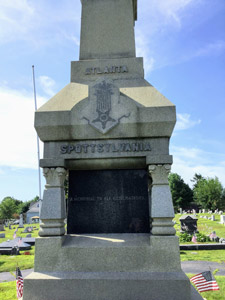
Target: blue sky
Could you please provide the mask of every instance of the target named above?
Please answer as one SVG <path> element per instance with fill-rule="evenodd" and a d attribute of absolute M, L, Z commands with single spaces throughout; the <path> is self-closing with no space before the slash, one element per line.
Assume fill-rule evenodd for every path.
<path fill-rule="evenodd" d="M 190 184 L 190 180 L 196 172 L 208 177 L 218 177 L 225 188 L 225 26 L 225 0 L 140 0 L 138 7 L 138 21 L 135 25 L 137 56 L 144 56 L 146 79 L 177 106 L 178 121 L 171 141 L 170 150 L 174 157 L 174 163 L 172 171 L 181 175 L 185 182 Z M 70 61 L 78 60 L 81 6 L 79 0 L 0 0 L 0 137 L 1 141 L 0 154 L 0 201 L 6 196 L 11 196 L 24 201 L 34 198 L 38 193 L 38 184 L 36 134 L 33 127 L 34 109 L 32 78 L 32 65 L 35 65 L 37 96 L 38 106 L 42 105 L 52 96 L 64 87 L 70 81 Z M 41 184 L 44 185 L 44 177 Z"/>

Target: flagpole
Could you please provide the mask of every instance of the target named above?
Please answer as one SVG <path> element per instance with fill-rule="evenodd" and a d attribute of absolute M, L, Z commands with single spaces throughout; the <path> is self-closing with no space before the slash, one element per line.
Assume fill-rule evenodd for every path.
<path fill-rule="evenodd" d="M 39 181 L 39 198 L 41 201 L 41 195 L 42 197 L 41 190 L 41 179 L 40 162 L 40 155 L 39 138 L 37 133 L 37 149 L 38 161 L 38 165 Z M 32 66 L 33 80 L 33 85 L 34 99 L 35 107 L 35 111 L 37 111 L 37 106 L 36 93 L 35 78 L 34 65 Z M 39 210 L 39 212 L 41 208 L 40 206 Z"/>

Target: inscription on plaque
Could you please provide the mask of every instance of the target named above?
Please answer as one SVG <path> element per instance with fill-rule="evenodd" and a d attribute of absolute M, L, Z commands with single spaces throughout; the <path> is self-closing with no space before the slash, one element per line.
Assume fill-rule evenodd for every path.
<path fill-rule="evenodd" d="M 69 176 L 69 191 L 67 228 L 68 234 L 83 233 L 145 233 L 150 232 L 149 223 L 149 210 L 148 189 L 147 170 L 102 170 L 100 171 L 70 171 Z"/>

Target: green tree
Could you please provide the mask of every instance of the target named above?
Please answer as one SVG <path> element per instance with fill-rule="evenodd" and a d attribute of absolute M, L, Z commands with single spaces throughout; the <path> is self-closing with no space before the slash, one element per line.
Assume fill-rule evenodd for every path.
<path fill-rule="evenodd" d="M 23 202 L 21 204 L 19 208 L 18 214 L 19 212 L 19 214 L 23 213 L 22 214 L 27 212 L 29 209 L 31 205 L 32 204 L 38 201 L 39 199 L 39 197 L 37 196 L 31 200 Z"/>
<path fill-rule="evenodd" d="M 3 219 L 11 219 L 13 216 L 13 214 L 18 213 L 18 209 L 22 201 L 14 199 L 15 198 L 9 197 L 5 197 L 2 201 L 0 205 L 0 218 Z"/>
<path fill-rule="evenodd" d="M 193 182 L 193 189 L 196 187 L 199 181 L 205 179 L 201 174 L 199 174 L 195 173 L 193 177 L 193 179 L 191 179 L 191 182 Z"/>
<path fill-rule="evenodd" d="M 169 183 L 173 201 L 173 204 L 176 212 L 180 207 L 183 208 L 189 205 L 193 200 L 193 192 L 189 185 L 185 183 L 181 176 L 175 173 L 171 173 L 169 176 Z"/>
<path fill-rule="evenodd" d="M 217 177 L 213 178 L 203 178 L 198 181 L 194 188 L 194 201 L 203 208 L 206 209 L 210 209 L 214 210 L 218 208 L 220 208 L 223 203 L 224 195 L 224 190 L 222 185 L 218 179 Z"/>

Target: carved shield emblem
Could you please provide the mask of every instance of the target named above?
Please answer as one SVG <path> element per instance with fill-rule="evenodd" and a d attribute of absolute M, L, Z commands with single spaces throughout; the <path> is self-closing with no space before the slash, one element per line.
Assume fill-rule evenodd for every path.
<path fill-rule="evenodd" d="M 108 79 L 98 79 L 94 84 L 89 87 L 89 104 L 86 110 L 83 115 L 83 119 L 84 119 L 93 127 L 99 131 L 104 134 L 114 127 L 119 123 L 122 118 L 128 118 L 130 115 L 130 113 L 125 111 L 124 107 L 120 104 L 120 95 L 118 87 L 114 85 L 112 81 Z"/>

